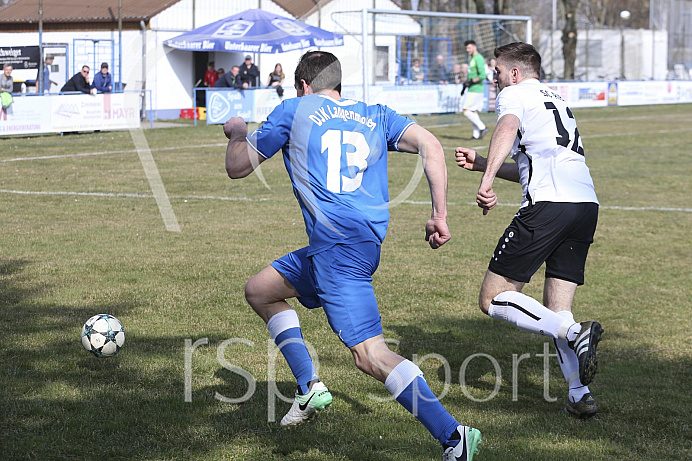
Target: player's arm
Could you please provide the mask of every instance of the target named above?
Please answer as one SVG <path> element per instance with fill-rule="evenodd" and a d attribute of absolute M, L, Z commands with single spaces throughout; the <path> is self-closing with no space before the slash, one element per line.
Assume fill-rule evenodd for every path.
<path fill-rule="evenodd" d="M 473 149 L 462 147 L 457 147 L 455 150 L 455 159 L 458 166 L 469 171 L 476 171 L 485 172 L 487 164 L 487 159 L 479 154 Z M 520 178 L 518 165 L 514 162 L 504 162 L 500 167 L 496 176 L 502 179 L 514 182 L 519 182 Z"/>
<path fill-rule="evenodd" d="M 408 127 L 399 141 L 398 147 L 400 151 L 420 154 L 422 159 L 424 171 L 430 187 L 432 204 L 431 218 L 426 224 L 426 239 L 434 250 L 448 241 L 451 237 L 446 221 L 447 213 L 447 173 L 443 149 L 437 138 L 424 128 L 414 124 Z"/>
<path fill-rule="evenodd" d="M 477 195 L 477 203 L 483 210 L 484 215 L 497 204 L 497 197 L 492 189 L 493 182 L 514 144 L 520 124 L 519 118 L 511 113 L 500 117 L 491 139 L 486 166 Z"/>
<path fill-rule="evenodd" d="M 239 179 L 245 177 L 251 173 L 266 159 L 255 151 L 247 141 L 247 126 L 244 120 L 240 117 L 232 117 L 223 126 L 224 133 L 229 140 L 226 153 L 225 165 L 228 176 L 233 179 Z"/>

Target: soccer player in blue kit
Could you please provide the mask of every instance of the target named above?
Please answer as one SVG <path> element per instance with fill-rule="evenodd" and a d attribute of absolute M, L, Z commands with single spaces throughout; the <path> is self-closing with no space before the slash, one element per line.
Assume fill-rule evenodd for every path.
<path fill-rule="evenodd" d="M 418 366 L 390 350 L 384 340 L 380 316 L 371 279 L 379 264 L 380 249 L 389 222 L 387 160 L 388 150 L 416 153 L 422 156 L 424 170 L 431 190 L 432 214 L 426 225 L 426 240 L 434 250 L 450 239 L 446 218 L 447 177 L 443 150 L 439 142 L 431 133 L 385 106 L 367 104 L 341 97 L 341 64 L 332 53 L 311 50 L 302 56 L 295 72 L 295 84 L 299 97 L 284 101 L 272 111 L 263 125 L 248 136 L 244 119 L 235 117 L 225 123 L 224 132 L 229 140 L 226 156 L 227 174 L 234 179 L 245 177 L 280 149 L 304 218 L 309 245 L 277 259 L 247 282 L 245 289 L 246 299 L 257 314 L 266 322 L 270 335 L 282 352 L 297 381 L 297 389 L 293 406 L 280 422 L 282 426 L 301 424 L 332 403 L 331 393 L 317 375 L 304 342 L 298 315 L 285 300 L 294 297 L 307 308 L 322 307 L 333 331 L 350 350 L 359 369 L 383 383 L 401 405 L 414 415 L 443 446 L 443 460 L 471 460 L 481 442 L 481 431 L 458 423 L 446 410 L 432 392 Z"/>

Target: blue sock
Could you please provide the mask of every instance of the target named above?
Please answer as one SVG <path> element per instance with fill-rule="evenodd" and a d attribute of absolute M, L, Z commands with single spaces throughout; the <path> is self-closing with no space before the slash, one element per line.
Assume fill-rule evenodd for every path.
<path fill-rule="evenodd" d="M 305 344 L 303 338 L 298 317 L 295 311 L 291 309 L 278 313 L 270 318 L 267 327 L 271 336 L 286 360 L 293 374 L 297 381 L 298 387 L 302 394 L 306 394 L 309 390 L 308 386 L 310 381 L 319 379 L 315 371 L 313 363 Z"/>
<path fill-rule="evenodd" d="M 297 381 L 298 386 L 302 394 L 306 394 L 309 390 L 308 383 L 313 380 L 318 379 L 310 356 L 303 340 L 302 333 L 300 328 L 291 328 L 279 334 L 274 340 L 287 362 Z"/>
<path fill-rule="evenodd" d="M 459 440 L 450 441 L 450 437 L 454 434 L 459 424 L 447 411 L 432 392 L 424 378 L 421 370 L 412 362 L 405 360 L 395 367 L 387 378 L 385 384 L 387 388 L 401 405 L 414 415 L 434 437 L 442 444 L 455 446 Z"/>

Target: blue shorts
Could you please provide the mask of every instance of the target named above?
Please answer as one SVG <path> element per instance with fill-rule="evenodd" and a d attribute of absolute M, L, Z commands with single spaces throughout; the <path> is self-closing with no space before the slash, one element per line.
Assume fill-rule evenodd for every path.
<path fill-rule="evenodd" d="M 323 307 L 329 323 L 332 329 L 347 347 L 352 347 L 368 339 L 383 333 L 380 316 L 372 284 L 372 276 L 379 265 L 380 253 L 380 246 L 372 241 L 349 245 L 339 244 L 311 256 L 307 257 L 308 247 L 303 248 L 275 260 L 271 265 L 284 276 L 299 294 L 298 301 L 307 308 Z"/>

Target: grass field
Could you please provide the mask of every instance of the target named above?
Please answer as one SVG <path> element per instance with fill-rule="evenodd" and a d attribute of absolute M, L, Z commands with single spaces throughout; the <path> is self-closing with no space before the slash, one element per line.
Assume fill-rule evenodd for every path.
<path fill-rule="evenodd" d="M 322 312 L 298 309 L 307 341 L 317 350 L 321 376 L 334 395 L 334 406 L 306 425 L 282 431 L 276 423 L 291 405 L 275 396 L 274 390 L 292 396 L 294 380 L 281 356 L 275 360 L 265 327 L 243 300 L 244 282 L 276 257 L 307 244 L 302 219 L 280 158 L 262 164 L 264 183 L 255 175 L 237 182 L 227 179 L 223 165 L 225 139 L 219 126 L 181 127 L 144 131 L 181 231 L 167 231 L 128 131 L 0 139 L 0 414 L 0 459 L 360 460 L 439 460 L 442 451 L 425 429 L 388 396 L 383 386 L 355 369 L 351 356 L 332 333 Z M 499 180 L 496 186 L 501 205 L 484 218 L 474 202 L 480 176 L 455 167 L 452 152 L 457 145 L 472 145 L 485 155 L 489 139 L 469 144 L 470 128 L 461 115 L 418 118 L 440 138 L 448 156 L 451 241 L 437 252 L 423 241 L 423 226 L 429 214 L 429 194 L 424 180 L 391 211 L 391 222 L 375 281 L 386 336 L 398 352 L 411 360 L 429 355 L 421 365 L 432 388 L 456 419 L 482 430 L 485 442 L 477 460 L 692 460 L 692 344 L 689 319 L 692 302 L 692 105 L 574 110 L 601 205 L 598 230 L 586 265 L 587 281 L 578 291 L 574 309 L 578 320 L 599 319 L 606 330 L 599 348 L 600 371 L 591 387 L 599 406 L 599 416 L 585 422 L 558 414 L 566 400 L 566 386 L 554 355 L 544 368 L 546 340 L 484 316 L 476 306 L 477 292 L 495 243 L 520 203 L 520 186 Z M 115 357 L 99 360 L 83 350 L 78 336 L 83 322 L 96 313 L 109 313 L 121 319 L 128 333 L 124 349 Z M 416 156 L 395 153 L 390 156 L 391 196 L 404 192 L 416 170 Z M 525 292 L 541 299 L 543 275 L 540 271 Z M 493 114 L 484 117 L 494 127 Z"/>

